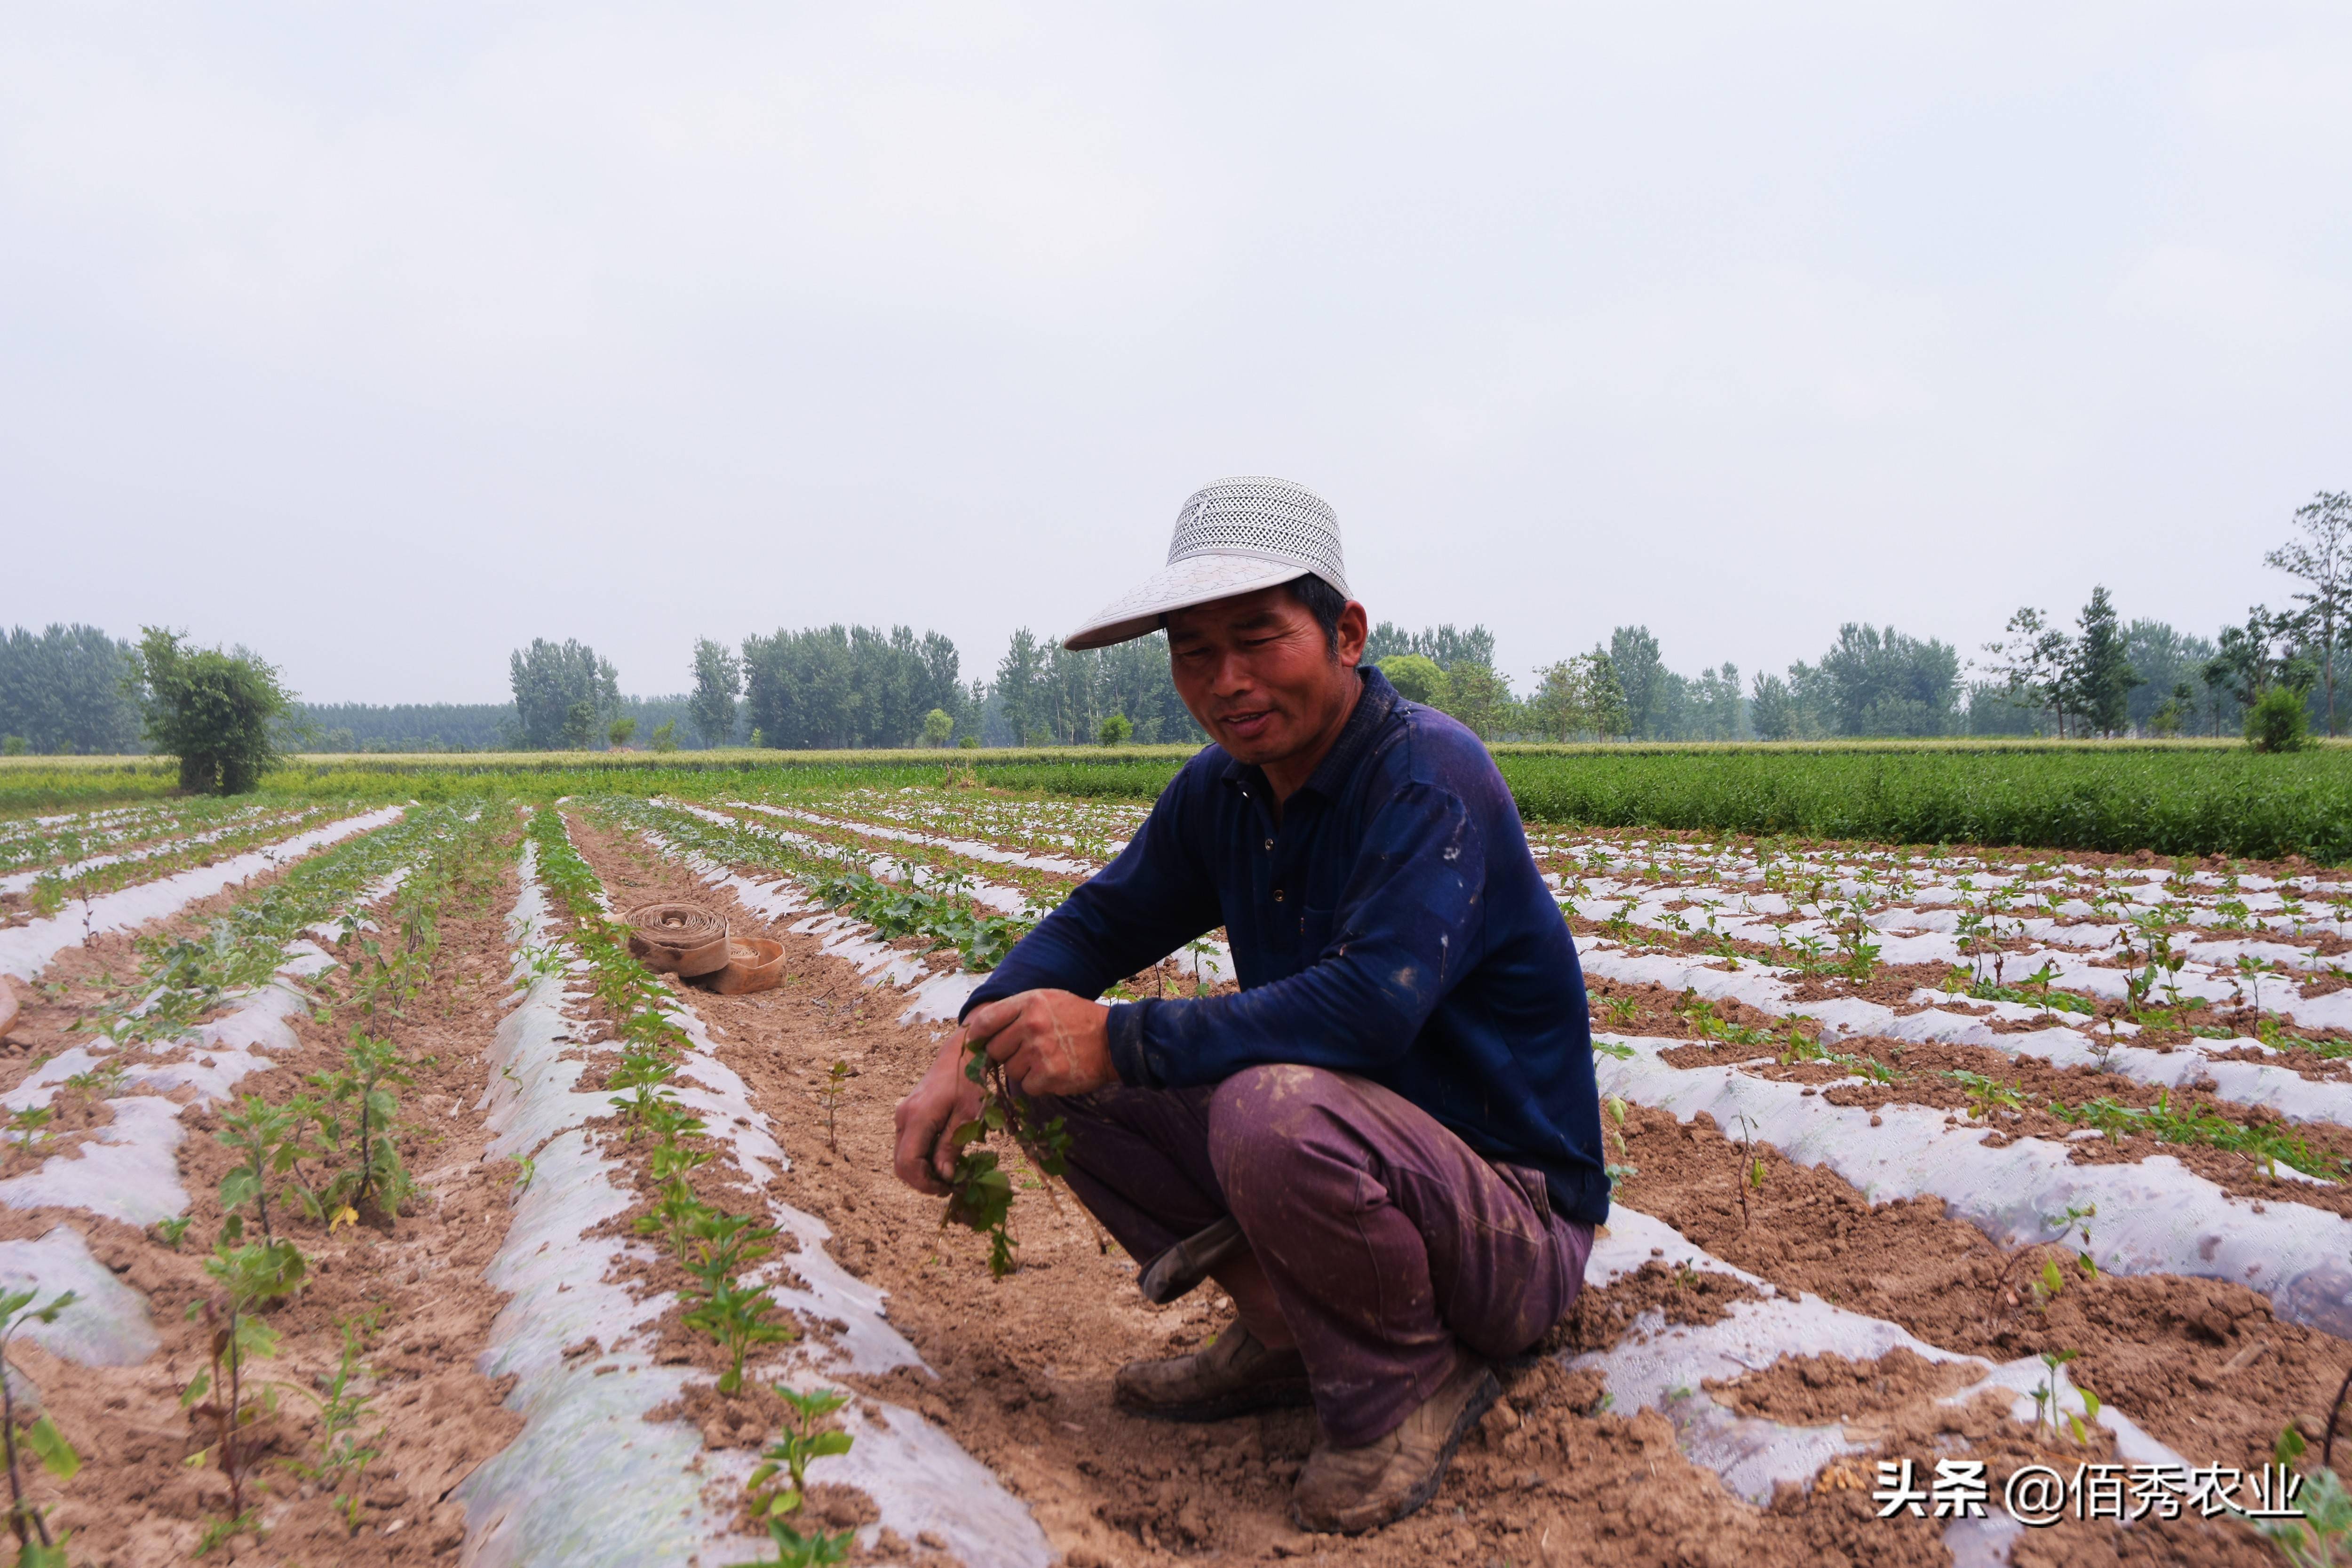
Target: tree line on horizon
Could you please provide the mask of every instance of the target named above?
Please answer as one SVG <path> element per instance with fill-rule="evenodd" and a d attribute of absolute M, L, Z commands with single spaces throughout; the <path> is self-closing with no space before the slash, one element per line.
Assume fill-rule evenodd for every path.
<path fill-rule="evenodd" d="M 1748 679 L 1729 660 L 1690 676 L 1673 669 L 1646 626 L 1621 626 L 1586 652 L 1536 669 L 1524 695 L 1499 668 L 1488 628 L 1373 626 L 1366 653 L 1406 697 L 1440 708 L 1490 741 L 1654 741 L 1962 736 L 2234 734 L 2292 745 L 2303 731 L 2340 733 L 2336 661 L 2352 637 L 2352 492 L 2321 493 L 2294 513 L 2293 537 L 2263 559 L 2298 583 L 2287 611 L 2259 605 L 2210 638 L 2147 617 L 2124 622 L 2105 586 L 2096 586 L 2069 629 L 2040 607 L 2021 607 L 1973 660 L 1948 643 L 1867 622 L 1846 622 L 1821 658 Z M 1199 743 L 1206 740 L 1175 692 L 1162 635 L 1077 653 L 1024 626 L 1013 632 L 992 678 L 963 680 L 958 647 L 942 633 L 836 624 L 693 646 L 688 689 L 662 697 L 624 695 L 614 666 L 585 643 L 537 638 L 509 656 L 510 702 L 500 704 L 301 704 L 276 685 L 276 671 L 243 649 L 206 654 L 268 673 L 280 746 L 331 751 L 555 750 L 638 744 L 658 749 L 747 745 L 790 750 L 963 744 L 1055 746 L 1117 742 Z M 134 752 L 154 743 L 151 668 L 183 644 L 152 627 L 138 646 L 87 626 L 51 626 L 37 635 L 19 626 L 0 637 L 0 752 Z"/>

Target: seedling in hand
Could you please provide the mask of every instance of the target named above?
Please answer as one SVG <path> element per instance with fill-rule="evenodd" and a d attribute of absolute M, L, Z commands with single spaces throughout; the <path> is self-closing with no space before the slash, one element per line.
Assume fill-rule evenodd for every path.
<path fill-rule="evenodd" d="M 1069 1137 L 1060 1117 L 1039 1129 L 1029 1122 L 1025 1100 L 1005 1083 L 1001 1064 L 990 1062 L 985 1037 L 967 1042 L 965 1077 L 986 1089 L 977 1116 L 953 1130 L 950 1141 L 958 1154 L 949 1182 L 950 1192 L 941 1223 L 956 1222 L 990 1237 L 990 1272 L 1002 1279 L 1016 1268 L 1008 1225 L 1013 1193 L 1010 1173 L 1002 1169 L 997 1152 L 975 1146 L 995 1132 L 1007 1132 L 1045 1179 L 1064 1175 Z"/>

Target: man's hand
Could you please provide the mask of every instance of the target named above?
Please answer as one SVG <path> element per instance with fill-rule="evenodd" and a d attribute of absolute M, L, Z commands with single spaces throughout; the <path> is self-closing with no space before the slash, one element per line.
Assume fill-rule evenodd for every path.
<path fill-rule="evenodd" d="M 1108 1047 L 1108 1007 L 1065 991 L 1039 989 L 1022 993 L 975 1010 L 967 1019 L 965 1035 L 971 1039 L 988 1038 L 987 1056 L 1003 1064 L 1006 1081 L 1022 1094 L 1076 1095 L 1118 1081 Z"/>
<path fill-rule="evenodd" d="M 901 1182 L 917 1191 L 933 1195 L 945 1195 L 957 1156 L 949 1135 L 977 1115 L 985 1089 L 964 1076 L 966 1033 L 961 1031 L 950 1037 L 919 1086 L 897 1106 L 894 1169 Z"/>
<path fill-rule="evenodd" d="M 1107 1007 L 1060 990 L 1032 990 L 974 1010 L 961 1031 L 947 1041 L 922 1081 L 897 1107 L 894 1172 L 904 1184 L 919 1192 L 943 1196 L 957 1157 L 950 1135 L 977 1114 L 985 1090 L 964 1073 L 969 1041 L 986 1039 L 989 1058 L 1005 1064 L 1006 1081 L 1023 1094 L 1077 1094 L 1117 1081 L 1107 1046 Z"/>

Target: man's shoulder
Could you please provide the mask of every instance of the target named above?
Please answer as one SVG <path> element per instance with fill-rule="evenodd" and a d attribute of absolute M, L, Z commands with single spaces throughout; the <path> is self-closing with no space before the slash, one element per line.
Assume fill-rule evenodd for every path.
<path fill-rule="evenodd" d="M 1392 788 L 1414 786 L 1453 794 L 1467 803 L 1488 803 L 1509 795 L 1490 752 L 1474 731 L 1451 716 L 1426 705 L 1400 700 L 1375 750 L 1376 763 Z"/>

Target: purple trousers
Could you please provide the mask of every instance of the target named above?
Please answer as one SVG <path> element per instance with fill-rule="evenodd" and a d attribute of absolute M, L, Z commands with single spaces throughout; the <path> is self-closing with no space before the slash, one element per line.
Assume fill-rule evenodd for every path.
<path fill-rule="evenodd" d="M 1067 1178 L 1079 1198 L 1139 1264 L 1230 1213 L 1252 1247 L 1302 1352 L 1321 1426 L 1335 1447 L 1360 1447 L 1393 1430 L 1454 1369 L 1456 1342 L 1490 1360 L 1523 1353 L 1574 1305 L 1592 1241 L 1591 1226 L 1554 1217 L 1538 1172 L 1489 1163 L 1416 1105 L 1365 1079 L 1318 1068 L 1276 1065 L 1247 1068 L 1213 1088 L 1157 1091 L 1117 1087 L 1077 1097 L 1038 1097 L 1038 1114 L 1064 1117 L 1071 1136 Z"/>

